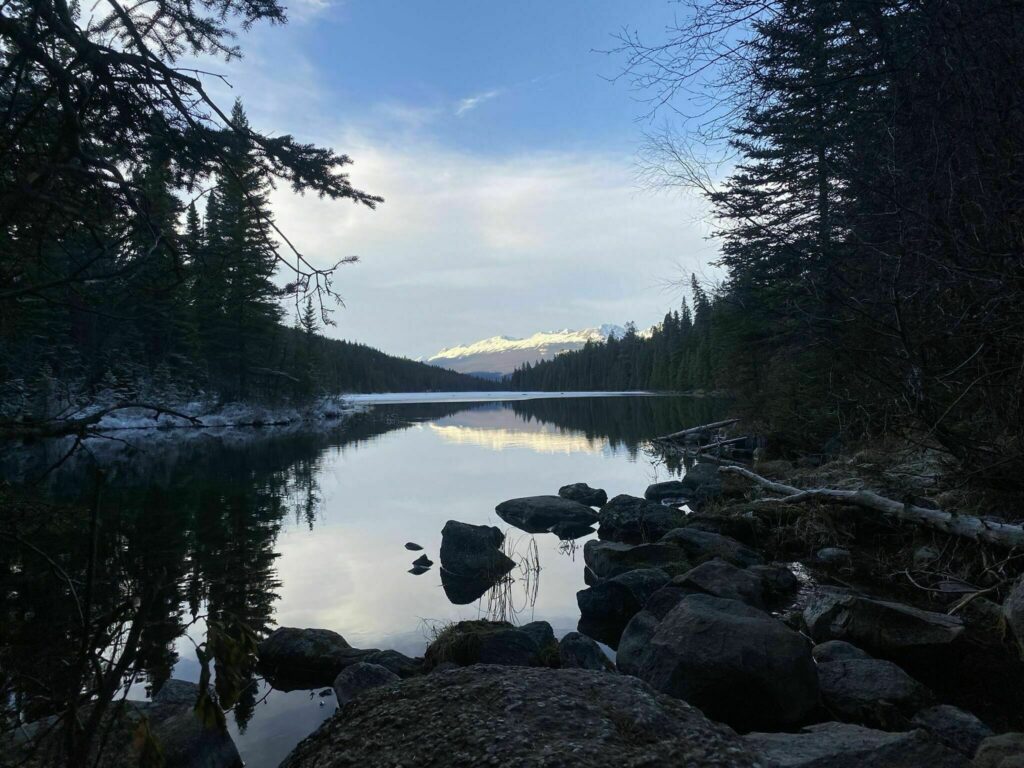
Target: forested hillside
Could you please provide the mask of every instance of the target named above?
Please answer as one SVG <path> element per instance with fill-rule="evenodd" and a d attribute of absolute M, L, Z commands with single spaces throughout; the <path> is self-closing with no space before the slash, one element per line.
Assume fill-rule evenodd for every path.
<path fill-rule="evenodd" d="M 1018 74 L 1024 50 L 1019 3 L 1006 0 L 931 3 L 787 0 L 768 4 L 720 0 L 696 5 L 693 18 L 658 42 L 624 34 L 621 51 L 628 59 L 628 74 L 652 102 L 674 104 L 673 127 L 650 136 L 644 157 L 653 183 L 699 190 L 713 208 L 726 278 L 716 289 L 692 290 L 693 315 L 672 313 L 649 343 L 633 338 L 597 346 L 516 373 L 515 386 L 553 389 L 722 387 L 738 395 L 737 408 L 754 417 L 783 445 L 819 446 L 833 437 L 852 440 L 902 434 L 941 448 L 976 480 L 1018 487 L 1024 474 L 1024 401 L 1020 398 L 1024 355 L 1024 218 L 1024 84 Z"/>

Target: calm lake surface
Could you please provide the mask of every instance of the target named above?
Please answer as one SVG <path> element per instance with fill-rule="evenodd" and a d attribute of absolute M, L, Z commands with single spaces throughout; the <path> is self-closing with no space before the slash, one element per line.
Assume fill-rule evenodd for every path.
<path fill-rule="evenodd" d="M 467 618 L 501 618 L 520 623 L 541 619 L 551 622 L 557 637 L 575 629 L 579 618 L 575 595 L 583 586 L 582 539 L 567 544 L 551 534 L 530 535 L 509 527 L 494 512 L 495 505 L 511 497 L 555 493 L 564 484 L 583 481 L 613 494 L 642 495 L 647 484 L 679 475 L 681 467 L 667 463 L 647 445 L 651 437 L 716 419 L 722 410 L 716 401 L 668 396 L 592 397 L 505 402 L 378 404 L 342 423 L 323 429 L 273 429 L 190 430 L 188 435 L 151 432 L 118 434 L 127 442 L 91 441 L 92 455 L 77 454 L 46 479 L 47 490 L 57 500 L 84 502 L 101 481 L 101 555 L 121 587 L 159 595 L 154 628 L 145 639 L 145 675 L 131 689 L 130 698 L 146 698 L 146 686 L 173 677 L 198 682 L 202 670 L 195 648 L 206 637 L 207 617 L 233 617 L 263 632 L 278 626 L 319 627 L 339 631 L 354 647 L 375 647 L 421 656 L 436 625 Z M 512 571 L 513 580 L 466 605 L 453 605 L 442 588 L 438 564 L 420 576 L 408 572 L 418 553 L 403 548 L 414 541 L 437 563 L 443 524 L 449 519 L 497 526 L 507 533 L 509 549 L 540 566 Z M 274 691 L 253 673 L 252 682 L 226 719 L 247 767 L 276 766 L 291 748 L 335 710 L 334 698 L 315 691 Z M 0 456 L 0 466 L 9 477 L 25 478 L 60 456 L 61 445 Z M 46 605 L 34 608 L 36 642 L 46 644 Z"/>

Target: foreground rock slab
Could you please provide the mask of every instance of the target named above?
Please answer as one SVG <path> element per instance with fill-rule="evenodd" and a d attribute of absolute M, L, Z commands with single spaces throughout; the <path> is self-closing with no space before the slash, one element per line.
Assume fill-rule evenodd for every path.
<path fill-rule="evenodd" d="M 284 762 L 281 768 L 326 768 L 415 766 L 473 767 L 484 765 L 528 767 L 583 766 L 590 768 L 674 765 L 696 768 L 747 768 L 757 764 L 756 758 L 732 731 L 709 722 L 699 711 L 680 701 L 659 695 L 635 678 L 585 670 L 534 670 L 481 665 L 409 680 L 396 687 L 367 691 L 301 743 Z"/>
<path fill-rule="evenodd" d="M 762 757 L 765 768 L 863 768 L 868 765 L 880 768 L 967 768 L 968 763 L 964 756 L 934 741 L 923 730 L 895 733 L 886 732 L 850 724 L 827 723 L 809 727 L 798 733 L 752 733 L 742 738 L 747 745 Z"/>

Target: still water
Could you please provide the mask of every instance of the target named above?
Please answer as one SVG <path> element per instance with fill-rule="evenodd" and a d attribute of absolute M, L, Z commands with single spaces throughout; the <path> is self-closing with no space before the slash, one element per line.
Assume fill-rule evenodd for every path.
<path fill-rule="evenodd" d="M 556 493 L 560 486 L 581 481 L 609 492 L 641 495 L 648 483 L 678 475 L 682 468 L 653 451 L 648 441 L 654 436 L 716 419 L 720 406 L 711 400 L 661 396 L 595 397 L 507 402 L 381 404 L 327 429 L 189 431 L 188 435 L 146 432 L 92 445 L 46 477 L 44 484 L 54 500 L 84 503 L 100 492 L 100 554 L 112 602 L 127 592 L 148 618 L 134 683 L 128 678 L 129 698 L 146 698 L 148 688 L 170 677 L 199 681 L 202 669 L 196 647 L 206 639 L 208 621 L 240 621 L 262 634 L 277 626 L 320 627 L 338 631 L 354 646 L 397 650 L 421 656 L 436 625 L 467 618 L 501 618 L 516 622 L 547 620 L 559 636 L 575 629 L 579 616 L 574 595 L 583 585 L 582 539 L 569 544 L 550 534 L 532 535 L 511 528 L 494 514 L 495 504 L 516 496 Z M 317 691 L 274 691 L 249 669 L 249 683 L 227 715 L 228 728 L 249 768 L 275 767 L 294 745 L 334 711 L 334 699 Z M 420 576 L 408 572 L 419 552 L 406 551 L 404 543 L 415 542 L 437 563 L 443 524 L 449 519 L 497 526 L 508 534 L 507 548 L 524 561 L 510 581 L 466 605 L 454 605 L 442 590 L 438 564 Z M 61 652 L 61 639 L 46 637 L 61 625 L 42 585 L 37 596 L 22 588 L 15 599 L 32 602 L 25 627 L 4 636 L 7 654 L 19 663 L 18 642 L 34 648 L 20 663 L 30 667 L 54 662 Z M 0 470 L 23 480 L 61 456 L 61 445 L 0 455 Z M 49 544 L 74 561 L 83 532 L 63 529 L 49 533 Z M 24 615 L 23 605 L 6 609 Z M 53 649 L 39 652 L 53 638 Z"/>

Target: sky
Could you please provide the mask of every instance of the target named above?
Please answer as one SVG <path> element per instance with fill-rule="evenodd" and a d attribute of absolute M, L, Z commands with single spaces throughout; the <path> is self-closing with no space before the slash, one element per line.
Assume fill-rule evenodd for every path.
<path fill-rule="evenodd" d="M 318 265 L 356 254 L 361 262 L 341 268 L 335 282 L 345 301 L 327 335 L 364 342 L 394 354 L 423 358 L 443 348 L 498 335 L 527 336 L 539 331 L 635 321 L 642 328 L 658 321 L 683 295 L 666 285 L 692 272 L 713 279 L 715 251 L 703 203 L 691 196 L 646 190 L 638 180 L 637 152 L 648 124 L 640 118 L 649 110 L 621 73 L 624 58 L 609 53 L 616 33 L 628 26 L 655 40 L 679 8 L 668 0 L 575 0 L 506 2 L 361 0 L 298 0 L 290 6 L 287 26 L 257 26 L 238 37 L 244 59 L 204 65 L 226 78 L 231 88 L 208 76 L 209 87 L 223 105 L 240 96 L 255 128 L 329 146 L 354 158 L 349 170 L 353 186 L 386 198 L 377 211 L 280 189 L 271 195 L 275 218 L 297 248 Z"/>

